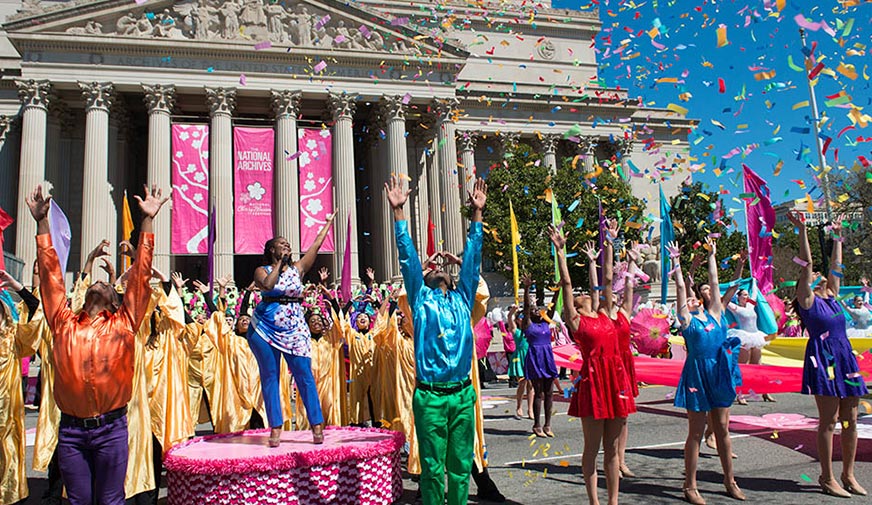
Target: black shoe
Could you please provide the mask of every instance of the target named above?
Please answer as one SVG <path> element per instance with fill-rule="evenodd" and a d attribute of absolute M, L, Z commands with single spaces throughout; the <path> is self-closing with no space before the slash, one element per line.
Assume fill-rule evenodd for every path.
<path fill-rule="evenodd" d="M 496 487 L 486 490 L 478 490 L 477 497 L 482 500 L 494 503 L 506 503 L 506 498 L 499 491 Z"/>

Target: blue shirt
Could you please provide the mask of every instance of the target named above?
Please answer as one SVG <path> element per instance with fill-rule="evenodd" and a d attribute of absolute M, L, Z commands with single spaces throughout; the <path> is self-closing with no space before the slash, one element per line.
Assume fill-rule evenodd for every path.
<path fill-rule="evenodd" d="M 408 229 L 408 221 L 397 221 L 394 226 L 399 253 L 399 260 L 410 307 L 413 314 L 416 378 L 422 382 L 437 383 L 462 381 L 468 378 L 471 370 L 474 339 L 471 322 L 471 310 L 474 303 L 480 274 L 482 243 L 482 222 L 471 222 L 457 287 L 444 292 L 440 289 L 431 289 L 424 284 L 422 266 Z"/>

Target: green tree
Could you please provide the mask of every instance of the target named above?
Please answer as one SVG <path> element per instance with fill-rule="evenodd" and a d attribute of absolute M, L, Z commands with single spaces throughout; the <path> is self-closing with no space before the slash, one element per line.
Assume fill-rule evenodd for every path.
<path fill-rule="evenodd" d="M 747 249 L 746 235 L 738 231 L 732 218 L 725 216 L 718 192 L 706 191 L 702 182 L 695 182 L 688 185 L 683 185 L 680 192 L 671 198 L 671 216 L 675 230 L 676 239 L 681 247 L 681 261 L 683 265 L 690 265 L 692 256 L 696 254 L 705 255 L 704 246 L 706 237 L 713 235 L 717 236 L 718 257 L 720 270 L 719 278 L 722 283 L 734 278 L 736 259 L 742 250 Z M 708 283 L 706 264 L 704 262 L 694 275 L 695 284 Z M 744 277 L 749 275 L 748 267 L 746 266 Z"/>
<path fill-rule="evenodd" d="M 512 263 L 509 206 L 511 200 L 518 224 L 521 241 L 518 256 L 520 272 L 529 272 L 536 281 L 541 297 L 543 284 L 553 284 L 554 267 L 547 227 L 551 222 L 551 205 L 546 199 L 546 189 L 551 189 L 561 211 L 568 240 L 567 251 L 574 285 L 587 286 L 586 259 L 580 250 L 584 243 L 598 238 L 598 198 L 602 200 L 605 216 L 618 218 L 623 225 L 625 240 L 638 240 L 646 224 L 642 220 L 644 203 L 632 195 L 630 186 L 609 170 L 603 170 L 592 177 L 584 177 L 573 167 L 572 159 L 565 159 L 552 176 L 538 154 L 529 145 L 521 144 L 506 155 L 506 165 L 493 168 L 487 176 L 489 192 L 484 218 L 486 224 L 484 246 L 484 254 L 494 262 L 496 270 L 511 279 Z"/>

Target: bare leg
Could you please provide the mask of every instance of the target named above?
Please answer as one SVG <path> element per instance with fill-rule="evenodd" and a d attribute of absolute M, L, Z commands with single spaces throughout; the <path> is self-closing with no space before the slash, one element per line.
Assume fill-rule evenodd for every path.
<path fill-rule="evenodd" d="M 604 421 L 603 443 L 604 453 L 604 468 L 607 482 L 608 498 L 609 505 L 618 505 L 620 475 L 619 446 L 619 440 L 623 431 L 626 426 L 626 418 L 617 418 Z"/>
<path fill-rule="evenodd" d="M 527 379 L 526 381 L 527 407 L 527 418 L 532 419 L 533 417 L 534 392 L 532 382 L 531 380 Z"/>
<path fill-rule="evenodd" d="M 751 356 L 751 351 L 743 346 L 740 348 L 739 361 L 740 364 L 745 364 L 749 363 Z M 736 402 L 741 405 L 747 405 L 747 401 L 743 394 L 739 393 L 737 396 Z"/>
<path fill-rule="evenodd" d="M 526 379 L 522 377 L 517 380 L 519 381 L 516 393 L 516 414 L 518 418 L 524 417 L 522 415 L 521 406 L 525 391 L 527 387 L 527 383 Z"/>
<path fill-rule="evenodd" d="M 582 468 L 585 485 L 590 505 L 599 505 L 597 493 L 597 468 L 596 461 L 604 431 L 604 421 L 595 419 L 591 417 L 586 417 L 581 419 L 584 438 L 584 445 L 582 459 Z"/>
<path fill-rule="evenodd" d="M 701 412 L 687 411 L 688 419 L 688 433 L 685 445 L 684 455 L 685 463 L 685 481 L 684 485 L 685 489 L 696 489 L 697 485 L 696 478 L 696 472 L 698 464 L 700 444 L 705 428 L 707 413 Z"/>
<path fill-rule="evenodd" d="M 821 468 L 820 484 L 828 494 L 836 493 L 845 493 L 834 477 L 832 462 L 833 445 L 832 439 L 839 412 L 840 398 L 819 395 L 815 395 L 819 416 L 819 422 L 817 434 L 817 444 L 818 456 Z"/>
<path fill-rule="evenodd" d="M 840 400 L 839 411 L 839 421 L 841 425 L 841 443 L 843 467 L 841 477 L 842 482 L 846 487 L 858 490 L 862 490 L 862 488 L 856 480 L 854 476 L 854 467 L 857 445 L 857 435 L 858 397 L 849 397 Z"/>
<path fill-rule="evenodd" d="M 729 408 L 717 408 L 712 410 L 711 415 L 713 422 L 712 429 L 714 430 L 717 441 L 718 454 L 721 461 L 724 474 L 724 482 L 728 492 L 733 498 L 744 500 L 745 496 L 735 483 L 735 477 L 733 473 L 732 458 L 731 439 L 729 435 Z"/>
<path fill-rule="evenodd" d="M 546 379 L 543 382 L 543 387 L 544 391 L 543 395 L 544 421 L 543 430 L 546 435 L 552 438 L 554 435 L 551 429 L 551 422 L 553 407 L 553 399 L 552 388 L 553 382 Z"/>
<path fill-rule="evenodd" d="M 754 348 L 750 350 L 750 364 L 761 364 L 762 360 L 762 348 Z M 764 393 L 762 396 L 763 400 L 767 402 L 775 402 L 775 400 L 769 393 Z"/>

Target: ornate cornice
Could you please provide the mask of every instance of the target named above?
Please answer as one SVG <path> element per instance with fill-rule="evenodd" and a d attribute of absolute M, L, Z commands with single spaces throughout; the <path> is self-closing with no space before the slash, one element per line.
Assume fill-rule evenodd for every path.
<path fill-rule="evenodd" d="M 339 93 L 328 91 L 328 107 L 334 120 L 345 118 L 351 119 L 356 109 L 356 100 L 359 94 L 355 93 L 350 94 L 345 92 Z"/>
<path fill-rule="evenodd" d="M 85 82 L 79 81 L 78 85 L 82 92 L 82 96 L 86 103 L 86 110 L 91 109 L 99 109 L 108 112 L 114 100 L 114 84 L 110 82 Z"/>
<path fill-rule="evenodd" d="M 271 100 L 271 106 L 276 118 L 286 117 L 290 117 L 295 119 L 299 116 L 302 97 L 302 92 L 297 90 L 270 90 Z"/>
<path fill-rule="evenodd" d="M 28 80 L 17 80 L 15 81 L 19 88 L 19 98 L 25 108 L 34 107 L 41 108 L 47 111 L 51 98 L 52 84 L 47 80 L 38 80 L 30 79 Z"/>
<path fill-rule="evenodd" d="M 206 87 L 205 90 L 207 97 L 207 101 L 210 111 L 210 115 L 220 115 L 218 114 L 232 115 L 235 110 L 236 104 L 236 89 L 219 87 L 213 88 Z"/>
<path fill-rule="evenodd" d="M 144 92 L 144 96 L 143 100 L 147 108 L 149 114 L 156 113 L 162 113 L 171 114 L 174 108 L 176 99 L 176 89 L 174 85 L 154 84 L 155 85 L 140 84 Z"/>
<path fill-rule="evenodd" d="M 404 97 L 399 95 L 383 95 L 381 98 L 379 108 L 379 114 L 384 121 L 389 122 L 394 120 L 401 121 L 405 121 L 405 110 L 406 106 L 404 102 Z"/>

